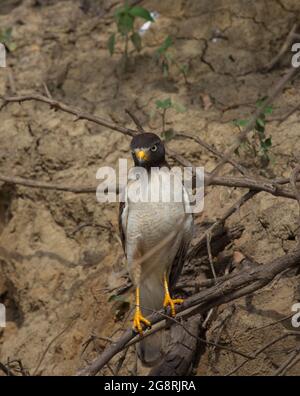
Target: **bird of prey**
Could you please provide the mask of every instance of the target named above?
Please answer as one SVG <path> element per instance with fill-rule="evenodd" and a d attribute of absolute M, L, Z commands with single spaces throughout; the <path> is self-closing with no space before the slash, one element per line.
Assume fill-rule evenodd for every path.
<path fill-rule="evenodd" d="M 164 307 L 170 307 L 171 316 L 175 316 L 175 304 L 183 303 L 183 299 L 173 299 L 171 293 L 177 279 L 180 274 L 192 235 L 193 216 L 187 209 L 189 205 L 188 195 L 180 179 L 180 183 L 173 183 L 183 198 L 177 203 L 174 199 L 169 202 L 164 202 L 161 198 L 155 202 L 137 202 L 129 197 L 120 203 L 119 222 L 121 238 L 127 261 L 130 277 L 136 289 L 136 307 L 133 322 L 133 329 L 138 333 L 143 334 L 143 328 L 152 326 L 147 318 L 153 311 L 157 311 Z M 135 167 L 141 167 L 146 170 L 148 177 L 147 181 L 142 183 L 142 189 L 149 191 L 153 188 L 162 191 L 165 187 L 163 181 L 154 177 L 157 172 L 170 170 L 165 158 L 165 148 L 163 143 L 157 135 L 152 133 L 142 133 L 133 137 L 130 146 Z M 138 356 L 144 365 L 151 366 L 155 365 L 163 357 L 163 338 L 162 333 L 158 332 L 141 340 L 137 347 Z M 132 187 L 139 181 L 130 179 L 126 188 Z"/>

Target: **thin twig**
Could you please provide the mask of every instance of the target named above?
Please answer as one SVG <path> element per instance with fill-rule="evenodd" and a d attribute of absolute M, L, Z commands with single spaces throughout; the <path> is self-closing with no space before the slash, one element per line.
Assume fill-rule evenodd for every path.
<path fill-rule="evenodd" d="M 294 24 L 291 29 L 278 53 L 269 63 L 265 68 L 265 71 L 269 71 L 273 69 L 277 64 L 286 52 L 290 49 L 292 42 L 295 38 L 295 34 L 298 26 L 298 24 Z"/>
<path fill-rule="evenodd" d="M 15 375 L 7 366 L 0 362 L 0 370 L 1 370 L 8 376 L 15 376 Z"/>
<path fill-rule="evenodd" d="M 291 368 L 291 365 L 292 367 L 294 361 L 297 360 L 300 351 L 298 347 L 296 350 L 292 351 L 293 352 L 288 355 L 290 355 L 282 364 L 273 374 L 273 376 L 276 376 L 283 375 L 286 373 L 287 369 Z"/>
<path fill-rule="evenodd" d="M 156 314 L 160 315 L 168 321 L 172 322 L 182 327 L 187 334 L 198 341 L 207 345 L 213 346 L 216 348 L 225 350 L 231 352 L 240 356 L 248 358 L 250 356 L 249 355 L 237 350 L 217 343 L 212 341 L 209 341 L 192 333 L 182 322 L 173 317 L 168 315 L 165 313 L 158 311 L 142 306 L 141 307 L 141 308 L 154 314 Z M 134 342 L 128 343 L 128 347 L 136 343 L 136 341 L 132 341 Z"/>
<path fill-rule="evenodd" d="M 280 319 L 267 324 L 259 327 L 254 328 L 249 330 L 250 332 L 259 330 L 267 328 L 277 324 L 281 323 L 286 320 L 291 318 L 294 314 L 290 314 L 290 315 L 284 317 Z"/>
<path fill-rule="evenodd" d="M 3 101 L 3 103 L 0 110 L 4 108 L 8 103 L 19 103 L 29 101 L 36 101 L 44 103 L 50 105 L 50 107 L 56 110 L 60 110 L 65 112 L 76 116 L 76 120 L 87 120 L 124 134 L 129 136 L 133 136 L 138 132 L 128 128 L 122 127 L 105 120 L 100 117 L 83 112 L 79 109 L 69 106 L 59 101 L 42 95 L 36 94 L 32 94 L 30 95 L 16 96 L 10 97 L 0 96 Z"/>
<path fill-rule="evenodd" d="M 217 278 L 214 266 L 213 259 L 212 255 L 210 241 L 211 243 L 211 232 L 210 232 L 206 233 L 206 235 L 207 249 L 209 261 L 213 277 L 215 281 L 215 283 L 217 282 Z"/>
<path fill-rule="evenodd" d="M 292 115 L 300 109 L 300 104 L 298 104 L 291 109 L 285 114 L 282 116 L 275 116 L 271 118 L 270 117 L 270 121 L 278 121 L 277 126 L 281 125 L 284 122 Z"/>
<path fill-rule="evenodd" d="M 115 374 L 117 377 L 119 373 L 126 358 L 129 348 L 129 347 L 125 349 L 121 355 L 116 366 L 115 370 Z"/>
<path fill-rule="evenodd" d="M 214 169 L 211 174 L 211 179 L 216 176 L 219 171 L 232 155 L 237 148 L 239 147 L 241 142 L 245 139 L 247 135 L 255 126 L 257 119 L 282 91 L 286 84 L 292 80 L 298 73 L 300 68 L 294 68 L 292 67 L 285 76 L 283 76 L 275 86 L 271 90 L 266 100 L 258 108 L 254 113 L 247 125 L 244 129 L 238 136 L 228 150 L 224 153 L 223 158 Z"/>
<path fill-rule="evenodd" d="M 223 159 L 223 158 L 234 167 L 243 175 L 247 175 L 247 171 L 242 165 L 238 164 L 235 160 L 228 158 L 224 158 L 223 154 L 213 147 L 201 139 L 200 137 L 189 134 L 185 132 L 180 132 L 176 133 L 175 138 L 185 138 L 190 139 L 197 143 L 221 159 Z"/>
<path fill-rule="evenodd" d="M 58 334 L 51 340 L 42 354 L 34 371 L 33 376 L 35 376 L 43 361 L 48 351 L 55 341 L 62 336 L 65 332 L 71 328 L 74 322 L 79 316 L 79 314 L 75 315 L 71 320 L 70 323 Z"/>
<path fill-rule="evenodd" d="M 282 184 L 286 184 L 285 179 L 262 179 L 246 177 L 218 176 L 210 179 L 210 174 L 206 174 L 206 180 L 210 180 L 210 185 L 213 185 L 237 188 L 247 188 L 258 192 L 263 191 L 267 192 L 275 196 L 279 196 L 292 199 L 296 199 L 295 192 L 281 187 Z M 46 182 L 15 176 L 8 176 L 0 173 L 0 181 L 32 188 L 70 192 L 77 194 L 88 193 L 96 194 L 97 186 L 85 186 L 77 185 L 71 186 L 60 184 Z M 116 195 L 120 192 L 119 186 L 116 186 Z M 281 180 L 280 184 L 277 180 Z"/>
<path fill-rule="evenodd" d="M 279 341 L 289 336 L 295 336 L 295 332 L 284 332 L 286 333 L 282 334 L 276 338 L 266 344 L 260 348 L 249 358 L 248 358 L 242 362 L 232 370 L 228 373 L 227 372 L 226 376 L 229 376 L 233 374 L 246 364 L 248 362 L 251 360 L 255 359 L 259 355 L 271 346 L 278 342 Z"/>
<path fill-rule="evenodd" d="M 129 111 L 131 110 L 125 109 L 125 111 L 131 118 L 135 124 L 137 128 L 140 133 L 144 133 L 145 131 L 143 127 L 137 117 L 131 112 Z"/>

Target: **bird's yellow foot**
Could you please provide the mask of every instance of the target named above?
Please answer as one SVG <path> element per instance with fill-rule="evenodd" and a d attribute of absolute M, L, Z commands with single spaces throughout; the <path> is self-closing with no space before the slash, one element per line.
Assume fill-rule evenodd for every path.
<path fill-rule="evenodd" d="M 168 291 L 167 293 L 166 291 L 163 304 L 164 308 L 167 308 L 169 305 L 170 307 L 171 314 L 174 318 L 176 314 L 175 308 L 175 304 L 180 304 L 184 302 L 184 300 L 182 299 L 172 299 Z"/>
<path fill-rule="evenodd" d="M 143 334 L 142 322 L 146 327 L 151 327 L 151 322 L 145 318 L 142 314 L 140 309 L 138 308 L 136 308 L 136 309 L 133 321 L 133 330 L 137 332 L 141 335 Z"/>

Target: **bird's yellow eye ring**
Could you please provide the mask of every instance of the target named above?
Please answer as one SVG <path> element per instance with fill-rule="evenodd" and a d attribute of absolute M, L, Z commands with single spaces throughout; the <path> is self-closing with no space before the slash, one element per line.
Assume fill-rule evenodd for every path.
<path fill-rule="evenodd" d="M 157 147 L 158 149 L 157 145 L 155 145 L 151 147 L 151 151 L 153 152 L 157 151 Z"/>

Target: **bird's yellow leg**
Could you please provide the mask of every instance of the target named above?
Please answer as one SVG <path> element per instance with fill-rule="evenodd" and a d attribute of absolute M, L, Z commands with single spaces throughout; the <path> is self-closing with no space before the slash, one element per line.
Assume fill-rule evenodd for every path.
<path fill-rule="evenodd" d="M 175 308 L 175 304 L 179 304 L 183 303 L 184 300 L 182 299 L 172 299 L 170 295 L 168 284 L 167 277 L 166 273 L 164 273 L 164 283 L 165 295 L 163 304 L 164 308 L 168 308 L 166 307 L 170 306 L 171 314 L 174 318 L 176 314 Z"/>
<path fill-rule="evenodd" d="M 147 327 L 151 327 L 151 325 L 150 321 L 145 318 L 142 314 L 140 308 L 140 291 L 138 286 L 136 289 L 136 307 L 133 322 L 133 329 L 137 332 L 142 335 L 143 333 L 142 325 L 141 323 L 145 324 Z"/>

